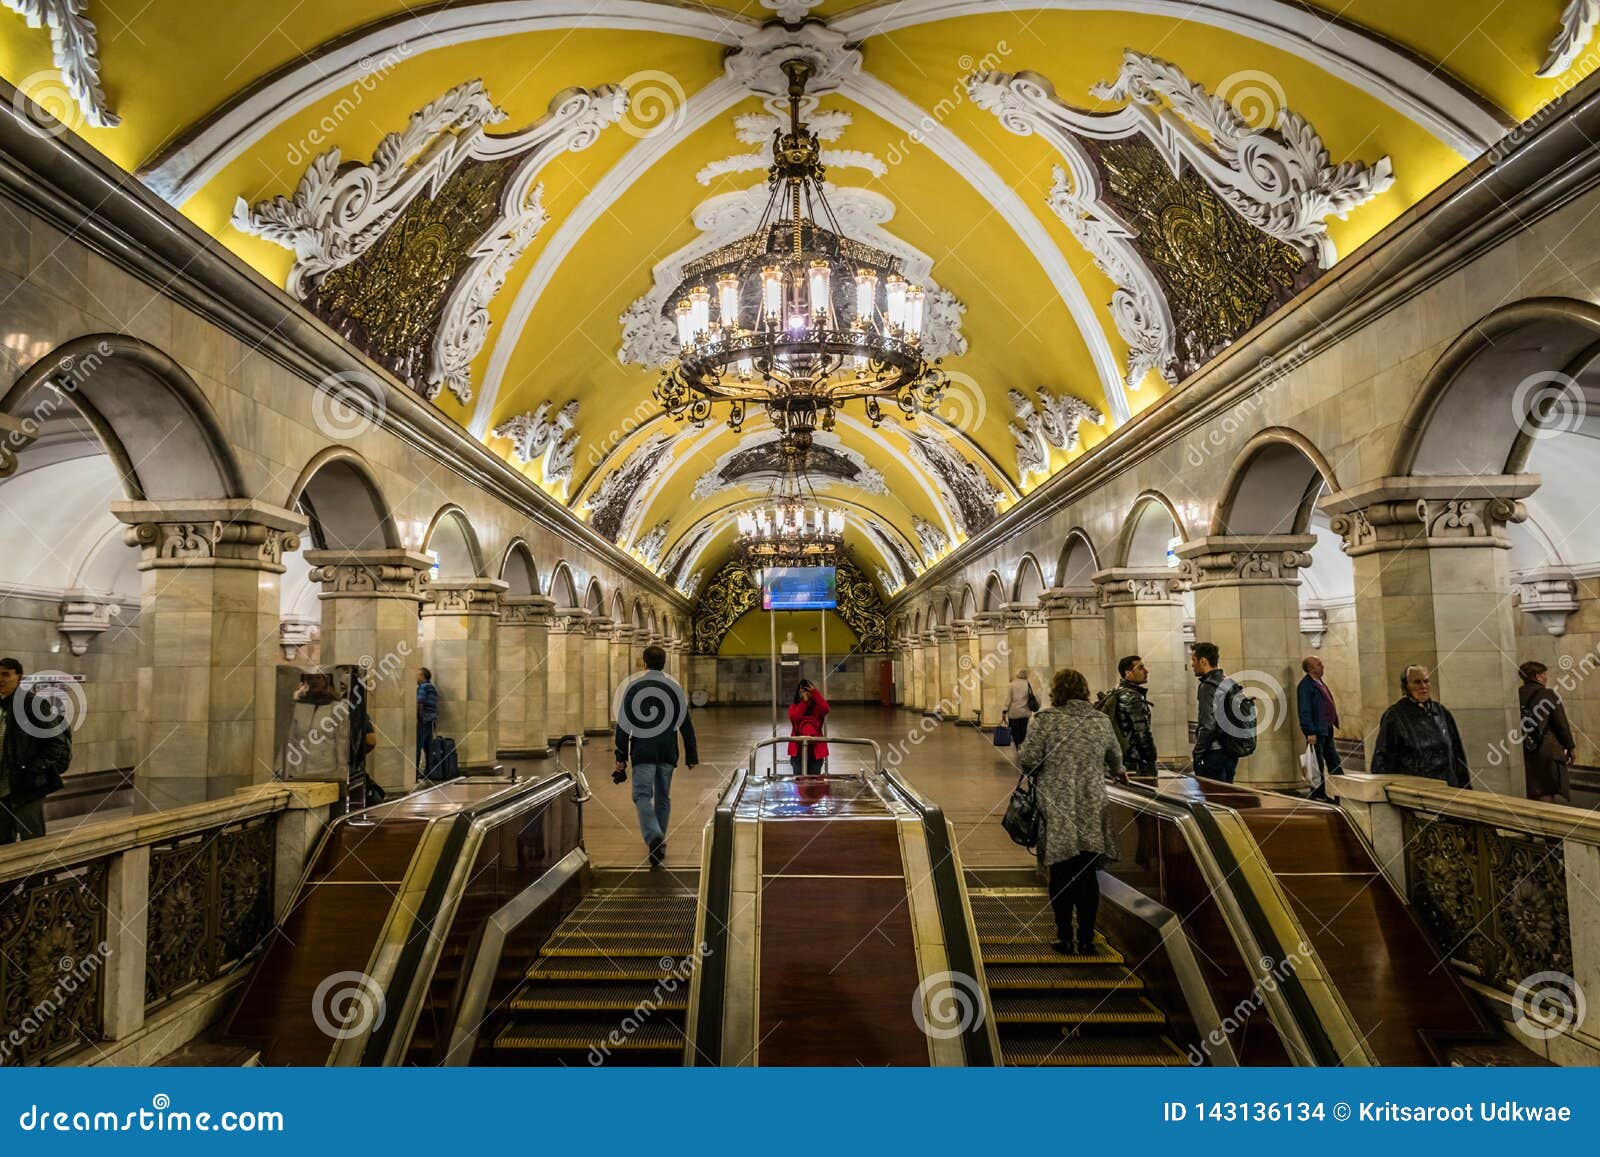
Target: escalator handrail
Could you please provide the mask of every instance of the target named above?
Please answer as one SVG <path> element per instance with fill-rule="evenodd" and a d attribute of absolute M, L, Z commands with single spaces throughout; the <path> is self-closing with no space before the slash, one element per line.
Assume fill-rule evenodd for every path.
<path fill-rule="evenodd" d="M 1108 794 L 1139 810 L 1149 810 L 1149 803 L 1164 804 L 1191 817 L 1217 872 L 1259 953 L 1240 949 L 1247 966 L 1256 971 L 1254 978 L 1258 991 L 1274 991 L 1282 996 L 1286 1011 L 1313 1065 L 1338 1067 L 1345 1065 L 1296 969 L 1286 969 L 1282 977 L 1276 975 L 1279 967 L 1290 955 L 1267 916 L 1261 897 L 1247 883 L 1236 855 L 1220 827 L 1212 808 L 1230 813 L 1234 810 L 1208 801 L 1166 795 L 1145 784 L 1108 785 Z M 1265 983 L 1268 976 L 1274 977 L 1270 989 Z"/>
<path fill-rule="evenodd" d="M 891 770 L 883 769 L 880 773 L 884 782 L 921 817 L 930 865 L 930 873 L 943 935 L 947 967 L 952 972 L 969 978 L 983 990 L 985 1000 L 988 986 L 983 983 L 981 960 L 968 918 L 968 905 L 950 837 L 950 827 L 940 806 L 928 800 Z M 977 1017 L 963 1029 L 962 1038 L 967 1065 L 973 1067 L 993 1067 L 1001 1063 L 990 1030 L 992 1016 Z"/>
<path fill-rule="evenodd" d="M 734 772 L 717 803 L 711 822 L 712 833 L 701 917 L 704 935 L 696 950 L 702 952 L 694 988 L 694 1032 L 688 1043 L 691 1064 L 721 1065 L 732 903 L 735 823 L 736 810 L 748 779 L 748 770 L 742 767 Z"/>
<path fill-rule="evenodd" d="M 443 939 L 443 930 L 437 928 L 436 918 L 458 898 L 467 881 L 457 868 L 477 822 L 490 820 L 501 810 L 520 811 L 539 806 L 581 786 L 573 773 L 563 770 L 539 780 L 507 783 L 508 788 L 446 817 L 450 825 L 420 903 L 408 915 L 404 945 L 383 988 L 384 1006 L 392 1013 L 370 1027 L 362 1040 L 357 1041 L 361 1065 L 383 1065 L 395 1052 L 395 1035 L 403 1026 L 408 1037 L 419 995 L 432 980 L 432 966 L 424 967 L 432 946 L 434 957 Z"/>

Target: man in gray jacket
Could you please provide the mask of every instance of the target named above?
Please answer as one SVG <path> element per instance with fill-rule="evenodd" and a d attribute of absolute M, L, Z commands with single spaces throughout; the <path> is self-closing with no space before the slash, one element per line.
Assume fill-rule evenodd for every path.
<path fill-rule="evenodd" d="M 652 871 L 663 868 L 666 856 L 666 837 L 671 807 L 670 793 L 672 777 L 678 763 L 680 735 L 686 767 L 693 769 L 699 761 L 689 702 L 680 684 L 665 672 L 666 651 L 653 644 L 643 650 L 644 669 L 620 685 L 614 701 L 616 766 L 613 775 L 614 783 L 625 783 L 629 761 L 634 769 L 632 795 Z"/>

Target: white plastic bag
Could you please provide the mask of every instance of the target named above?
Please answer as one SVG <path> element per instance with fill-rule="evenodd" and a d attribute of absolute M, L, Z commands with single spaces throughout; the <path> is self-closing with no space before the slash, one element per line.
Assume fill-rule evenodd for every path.
<path fill-rule="evenodd" d="M 1314 748 L 1308 745 L 1301 756 L 1302 777 L 1307 784 L 1314 788 L 1321 784 L 1321 769 Z"/>

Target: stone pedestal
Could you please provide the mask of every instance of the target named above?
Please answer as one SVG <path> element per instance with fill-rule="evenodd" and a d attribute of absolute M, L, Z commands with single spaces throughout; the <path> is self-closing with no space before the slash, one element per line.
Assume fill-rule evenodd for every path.
<path fill-rule="evenodd" d="M 588 642 L 583 628 L 589 616 L 581 609 L 561 608 L 554 611 L 549 637 L 549 658 L 548 707 L 552 741 L 563 736 L 574 736 L 583 734 L 584 695 L 583 690 L 585 649 Z"/>
<path fill-rule="evenodd" d="M 499 619 L 498 599 L 508 586 L 500 580 L 474 579 L 430 581 L 420 610 L 424 663 L 432 670 L 440 704 L 435 734 L 456 740 L 458 761 L 464 774 L 483 774 L 494 765 L 498 751 L 496 673 L 496 635 Z"/>
<path fill-rule="evenodd" d="M 549 632 L 554 602 L 545 596 L 504 594 L 500 596 L 500 620 L 497 635 L 497 683 L 500 757 L 510 759 L 545 758 L 550 755 L 547 703 Z"/>
<path fill-rule="evenodd" d="M 412 790 L 416 776 L 416 670 L 425 663 L 418 654 L 418 609 L 432 560 L 426 555 L 397 549 L 355 552 L 305 550 L 312 581 L 321 583 L 323 665 L 356 664 L 367 670 L 367 706 L 378 744 L 367 760 L 367 775 L 391 794 Z"/>
<path fill-rule="evenodd" d="M 294 512 L 247 500 L 183 501 L 116 501 L 111 512 L 126 525 L 125 540 L 139 551 L 142 576 L 138 685 L 138 762 L 135 774 L 136 811 L 153 811 L 230 796 L 236 789 L 272 779 L 278 627 L 283 551 L 296 549 L 306 521 Z M 47 512 L 38 531 L 50 534 Z"/>
<path fill-rule="evenodd" d="M 1400 696 L 1399 680 L 1406 665 L 1419 664 L 1432 670 L 1432 692 L 1456 717 L 1475 787 L 1521 796 L 1523 773 L 1519 754 L 1506 759 L 1507 736 L 1518 727 L 1515 621 L 1510 589 L 1508 524 L 1527 517 L 1520 500 L 1538 488 L 1537 476 L 1516 476 L 1388 478 L 1329 496 L 1322 502 L 1354 563 L 1358 646 L 1361 662 L 1362 700 L 1375 715 Z"/>
<path fill-rule="evenodd" d="M 611 733 L 611 700 L 613 688 L 611 666 L 611 632 L 614 620 L 604 616 L 592 616 L 585 624 L 583 695 L 583 724 L 586 734 L 602 735 Z"/>
<path fill-rule="evenodd" d="M 1179 547 L 1194 594 L 1196 640 L 1210 641 L 1219 647 L 1222 669 L 1257 701 L 1257 750 L 1238 765 L 1237 780 L 1257 786 L 1292 790 L 1305 786 L 1299 760 L 1306 746 L 1298 725 L 1295 696 L 1303 645 L 1300 629 L 1299 569 L 1310 564 L 1315 535 L 1217 536 L 1196 539 Z"/>
<path fill-rule="evenodd" d="M 1040 603 L 1046 622 L 1050 666 L 1054 670 L 1065 668 L 1076 669 L 1085 676 L 1095 693 L 1115 685 L 1115 659 L 1109 661 L 1106 653 L 1105 620 L 1098 587 L 1089 586 L 1077 588 L 1054 588 L 1041 595 Z"/>
<path fill-rule="evenodd" d="M 980 612 L 974 619 L 979 658 L 979 679 L 980 727 L 992 729 L 1003 723 L 1002 714 L 1006 696 L 1006 688 L 1014 669 L 1004 617 L 999 611 Z"/>
<path fill-rule="evenodd" d="M 1182 627 L 1184 610 L 1182 600 L 1183 582 L 1180 574 L 1169 568 L 1115 568 L 1095 573 L 1093 580 L 1100 593 L 1104 612 L 1108 655 L 1140 654 L 1151 674 L 1146 693 L 1151 706 L 1158 758 L 1186 762 L 1193 753 L 1188 736 L 1188 722 L 1194 710 L 1195 680 L 1185 663 Z"/>

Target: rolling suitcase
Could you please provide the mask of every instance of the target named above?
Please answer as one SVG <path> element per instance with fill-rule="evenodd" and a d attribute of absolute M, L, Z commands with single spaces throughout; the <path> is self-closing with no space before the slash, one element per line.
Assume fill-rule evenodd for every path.
<path fill-rule="evenodd" d="M 447 737 L 436 737 L 431 740 L 429 748 L 427 778 L 434 782 L 441 782 L 460 777 L 460 773 L 455 740 Z"/>

